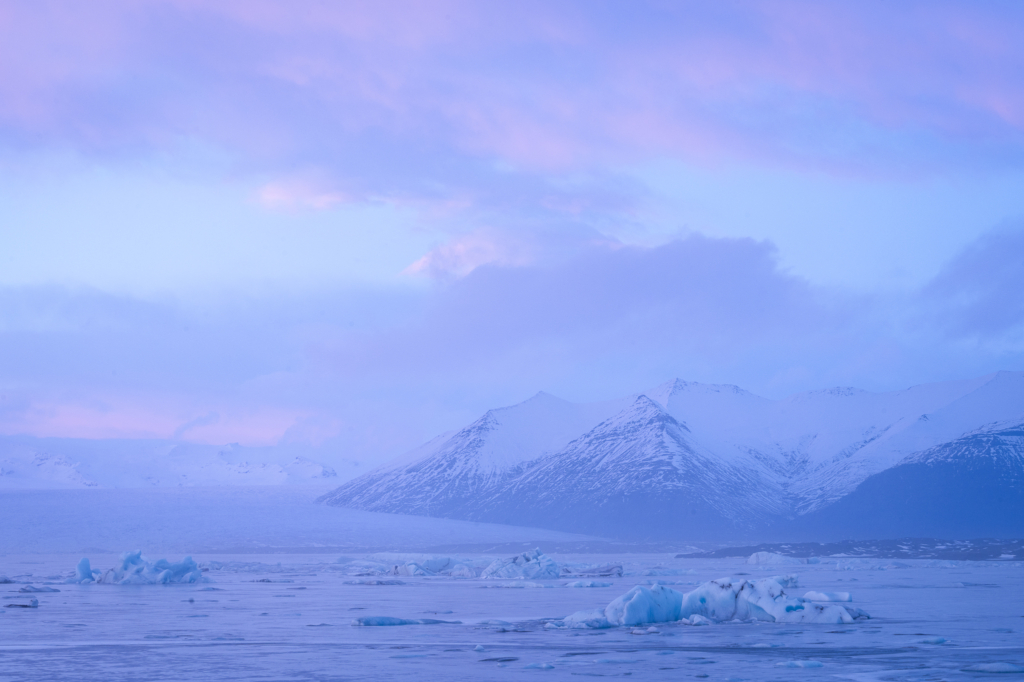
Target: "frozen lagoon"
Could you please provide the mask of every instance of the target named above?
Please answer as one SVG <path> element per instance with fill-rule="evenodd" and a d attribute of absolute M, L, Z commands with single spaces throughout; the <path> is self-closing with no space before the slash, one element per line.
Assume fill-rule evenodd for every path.
<path fill-rule="evenodd" d="M 748 564 L 744 558 L 675 558 L 675 551 L 634 553 L 570 551 L 589 542 L 584 538 L 527 529 L 351 512 L 314 506 L 293 491 L 217 492 L 198 490 L 146 495 L 145 491 L 88 491 L 68 497 L 56 492 L 0 495 L 0 572 L 13 582 L 0 584 L 0 604 L 38 602 L 38 608 L 0 608 L 0 680 L 334 680 L 397 679 L 436 680 L 576 679 L 580 676 L 718 680 L 973 680 L 1016 676 L 992 671 L 1024 667 L 1024 567 L 1017 561 L 945 561 L 902 559 L 831 559 L 818 564 Z M 786 592 L 850 593 L 852 604 L 873 616 L 847 625 L 728 622 L 699 627 L 678 623 L 596 630 L 559 629 L 549 625 L 575 612 L 601 608 L 636 585 L 661 581 L 684 593 L 706 581 L 727 576 L 750 580 L 790 573 L 799 575 L 799 587 Z M 423 555 L 373 551 L 371 540 L 379 548 L 453 547 L 447 553 L 476 568 L 513 552 L 493 545 L 534 541 L 559 564 L 622 565 L 624 575 L 515 580 L 375 574 L 372 568 L 425 560 Z M 205 568 L 209 582 L 165 585 L 67 584 L 83 556 L 100 572 L 117 565 L 119 552 L 139 548 L 149 560 L 179 561 L 188 553 Z M 387 627 L 353 627 L 354 619 L 378 617 L 461 622 Z M 58 591 L 20 592 L 29 585 Z M 304 551 L 287 550 L 304 542 Z"/>
<path fill-rule="evenodd" d="M 175 585 L 60 584 L 75 568 L 79 555 L 8 555 L 0 559 L 0 569 L 15 582 L 0 586 L 6 604 L 29 595 L 17 591 L 27 582 L 61 590 L 30 595 L 40 601 L 37 609 L 4 609 L 0 619 L 0 680 L 182 680 L 305 680 L 426 679 L 495 680 L 589 676 L 631 676 L 646 679 L 771 680 L 816 679 L 887 680 L 948 680 L 989 678 L 994 674 L 967 669 L 994 663 L 1024 666 L 1024 573 L 1017 562 L 964 562 L 940 568 L 909 560 L 910 568 L 838 570 L 833 563 L 799 567 L 800 587 L 832 592 L 847 591 L 873 618 L 845 625 L 728 622 L 699 627 L 676 623 L 597 630 L 551 629 L 547 623 L 579 610 L 602 607 L 634 585 L 661 579 L 680 591 L 722 575 L 767 577 L 772 571 L 737 560 L 674 559 L 671 555 L 555 555 L 560 562 L 600 563 L 622 562 L 627 575 L 600 579 L 610 587 L 565 587 L 574 580 L 502 581 L 427 576 L 380 581 L 352 575 L 353 566 L 322 555 L 245 555 L 195 556 L 200 563 L 220 561 L 220 569 L 205 572 L 212 582 Z M 462 623 L 381 627 L 353 627 L 353 619 L 377 616 L 455 621 Z M 92 556 L 98 568 L 117 562 L 115 556 Z M 394 555 L 371 555 L 368 560 L 393 561 Z"/>

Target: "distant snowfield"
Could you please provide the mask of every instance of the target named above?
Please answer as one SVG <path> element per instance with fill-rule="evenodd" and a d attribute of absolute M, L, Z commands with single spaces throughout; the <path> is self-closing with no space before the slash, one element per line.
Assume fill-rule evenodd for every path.
<path fill-rule="evenodd" d="M 0 496 L 0 554 L 80 552 L 119 553 L 129 548 L 160 552 L 183 553 L 238 551 L 244 552 L 385 550 L 395 548 L 412 551 L 441 546 L 588 542 L 592 538 L 554 531 L 423 517 L 377 513 L 324 506 L 313 501 L 327 488 L 295 486 L 220 487 L 4 491 Z"/>
<path fill-rule="evenodd" d="M 163 440 L 42 438 L 26 436 L 0 436 L 0 490 L 28 489 L 135 488 L 241 485 L 307 485 L 325 482 L 337 485 L 359 474 L 364 470 L 359 462 L 345 460 L 333 467 L 319 461 L 324 454 L 311 447 L 290 446 L 248 447 L 232 444 L 222 446 L 194 444 Z"/>

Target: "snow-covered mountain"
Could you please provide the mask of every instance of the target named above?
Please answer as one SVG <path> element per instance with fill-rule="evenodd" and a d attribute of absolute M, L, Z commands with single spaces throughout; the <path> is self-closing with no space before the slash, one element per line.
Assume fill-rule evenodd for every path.
<path fill-rule="evenodd" d="M 976 449 L 990 437 L 1006 444 L 1024 418 L 1024 373 L 1001 372 L 978 379 L 923 385 L 884 394 L 843 387 L 803 393 L 779 401 L 762 398 L 734 386 L 710 385 L 674 380 L 640 394 L 605 403 L 578 406 L 543 393 L 517 406 L 491 411 L 460 432 L 434 440 L 398 462 L 356 478 L 321 499 L 329 504 L 371 510 L 533 525 L 599 534 L 693 537 L 715 537 L 816 528 L 845 500 L 856 500 L 884 474 L 937 466 L 934 453 L 964 453 L 965 443 Z M 980 477 L 996 476 L 992 471 L 1021 471 L 1014 446 L 1006 445 L 985 450 L 1000 463 Z M 1019 510 L 1017 526 L 1024 532 L 1024 509 L 1011 490 L 1023 480 L 1003 472 L 993 482 Z M 890 517 L 885 528 L 897 533 L 900 519 Z M 983 516 L 972 527 L 984 531 Z M 856 513 L 867 523 L 865 508 Z M 831 528 L 845 527 L 833 518 Z M 887 494 L 898 495 L 890 482 Z M 929 492 L 920 490 L 921 505 Z"/>
<path fill-rule="evenodd" d="M 403 513 L 456 518 L 479 518 L 476 508 L 481 500 L 493 496 L 508 482 L 532 463 L 565 447 L 572 439 L 620 409 L 626 400 L 607 403 L 574 404 L 542 392 L 518 405 L 489 411 L 476 421 L 454 434 L 439 437 L 392 463 L 360 477 L 358 485 L 349 489 L 345 506 L 369 510 L 391 511 L 403 508 Z"/>

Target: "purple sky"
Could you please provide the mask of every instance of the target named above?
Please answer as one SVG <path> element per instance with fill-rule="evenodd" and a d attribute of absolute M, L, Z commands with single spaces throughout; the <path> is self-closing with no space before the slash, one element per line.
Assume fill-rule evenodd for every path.
<path fill-rule="evenodd" d="M 207 442 L 312 442 L 359 457 L 387 457 L 495 407 L 544 390 L 579 401 L 639 391 L 671 378 L 738 384 L 771 397 L 838 384 L 881 390 L 1024 367 L 1024 7 L 1018 2 L 541 2 L 535 3 L 174 1 L 0 2 L 0 433 L 102 437 L 176 437 Z"/>

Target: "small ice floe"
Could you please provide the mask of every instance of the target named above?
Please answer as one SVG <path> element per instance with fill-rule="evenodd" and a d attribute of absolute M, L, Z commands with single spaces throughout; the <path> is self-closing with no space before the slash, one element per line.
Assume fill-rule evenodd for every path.
<path fill-rule="evenodd" d="M 485 651 L 485 648 L 481 645 L 477 645 L 474 647 L 474 651 L 481 652 Z"/>
<path fill-rule="evenodd" d="M 38 601 L 36 598 L 32 598 L 28 603 L 19 603 L 9 604 L 5 605 L 5 608 L 38 608 Z"/>
<path fill-rule="evenodd" d="M 561 627 L 578 628 L 602 628 L 677 621 L 686 621 L 691 624 L 710 622 L 743 621 L 843 623 L 852 623 L 855 619 L 870 617 L 860 609 L 830 603 L 822 604 L 788 596 L 784 588 L 797 582 L 792 575 L 751 581 L 725 578 L 708 582 L 685 594 L 662 585 L 646 586 L 638 585 L 614 600 L 606 608 L 578 612 L 563 619 Z"/>
<path fill-rule="evenodd" d="M 564 577 L 621 577 L 623 574 L 623 568 L 621 564 L 602 564 L 600 565 L 581 565 L 563 566 L 561 570 Z"/>
<path fill-rule="evenodd" d="M 636 635 L 646 635 L 661 634 L 661 631 L 656 628 L 652 626 L 646 629 L 635 629 L 631 631 L 631 634 Z"/>
<path fill-rule="evenodd" d="M 942 637 L 935 637 L 931 638 L 919 640 L 915 643 L 923 644 L 936 645 L 943 645 L 951 642 L 947 639 Z"/>
<path fill-rule="evenodd" d="M 1006 662 L 994 662 L 992 663 L 986 663 L 971 665 L 961 670 L 971 672 L 996 673 L 1024 673 L 1024 666 L 1022 666 Z"/>
<path fill-rule="evenodd" d="M 536 549 L 508 558 L 496 560 L 483 570 L 481 577 L 487 579 L 528 579 L 532 580 L 557 579 L 562 575 L 559 565 L 551 558 Z"/>
<path fill-rule="evenodd" d="M 362 580 L 345 581 L 343 584 L 352 585 L 390 586 L 403 585 L 407 584 L 401 580 L 391 579 L 368 579 Z"/>
<path fill-rule="evenodd" d="M 852 598 L 849 592 L 830 592 L 808 591 L 803 598 L 808 601 L 819 602 L 853 602 Z"/>
<path fill-rule="evenodd" d="M 21 593 L 51 593 L 60 592 L 60 590 L 58 589 L 46 586 L 41 586 L 27 585 L 17 590 Z"/>
<path fill-rule="evenodd" d="M 695 575 L 696 571 L 692 569 L 675 568 L 669 567 L 657 566 L 644 570 L 638 574 L 644 576 L 672 576 Z"/>
<path fill-rule="evenodd" d="M 405 619 L 390 617 L 377 616 L 375 617 L 365 617 L 354 619 L 351 624 L 354 626 L 391 626 L 414 625 L 457 624 L 461 624 L 461 621 L 449 621 L 433 619 Z"/>
<path fill-rule="evenodd" d="M 550 670 L 556 667 L 550 663 L 545 662 L 541 663 L 533 663 L 525 665 L 523 669 L 535 669 Z"/>
<path fill-rule="evenodd" d="M 68 584 L 90 584 L 94 583 L 117 584 L 159 584 L 207 582 L 208 578 L 203 575 L 200 568 L 190 557 L 186 557 L 180 562 L 172 563 L 163 558 L 153 563 L 146 560 L 141 556 L 141 550 L 122 554 L 119 566 L 104 572 L 92 569 L 88 558 L 83 558 L 76 567 L 76 576 L 67 580 Z"/>
<path fill-rule="evenodd" d="M 803 660 L 799 661 L 788 661 L 775 664 L 780 667 L 793 668 L 818 668 L 823 667 L 824 664 L 818 661 L 808 660 Z"/>
<path fill-rule="evenodd" d="M 482 588 L 508 588 L 513 589 L 536 588 L 553 588 L 554 585 L 540 583 L 529 581 L 523 582 L 515 582 L 481 585 Z"/>
<path fill-rule="evenodd" d="M 4 575 L 0 575 L 0 584 L 11 584 L 15 581 L 13 581 L 11 579 Z"/>
<path fill-rule="evenodd" d="M 567 583 L 563 586 L 571 588 L 600 588 L 611 587 L 614 583 L 597 581 L 576 581 Z"/>

